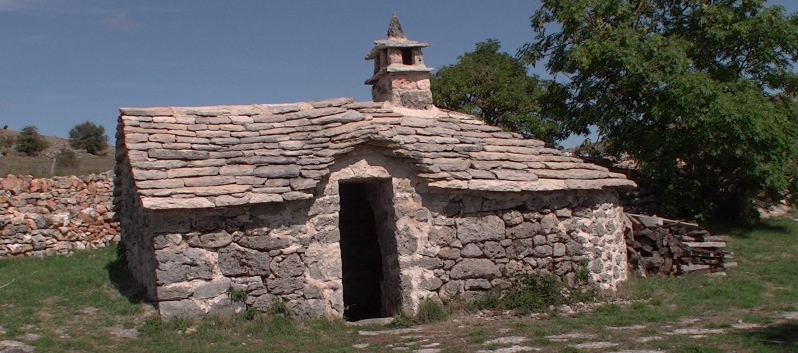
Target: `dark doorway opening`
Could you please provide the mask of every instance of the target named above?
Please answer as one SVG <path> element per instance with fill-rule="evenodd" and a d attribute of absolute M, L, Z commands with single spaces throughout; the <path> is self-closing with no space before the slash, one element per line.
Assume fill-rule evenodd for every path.
<path fill-rule="evenodd" d="M 370 318 L 381 317 L 382 298 L 381 285 L 383 278 L 383 258 L 378 237 L 378 229 L 373 208 L 369 200 L 369 189 L 365 183 L 340 183 L 339 188 L 340 204 L 339 221 L 341 258 L 342 256 L 344 313 L 347 320 L 354 321 Z"/>

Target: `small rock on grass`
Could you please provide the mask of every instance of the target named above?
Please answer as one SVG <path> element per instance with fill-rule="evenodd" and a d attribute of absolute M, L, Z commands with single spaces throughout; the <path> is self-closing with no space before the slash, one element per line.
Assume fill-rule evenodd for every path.
<path fill-rule="evenodd" d="M 388 325 L 394 322 L 395 318 L 391 317 L 387 318 L 378 318 L 366 319 L 353 322 L 346 322 L 346 325 L 351 326 L 356 326 L 375 325 L 379 325 L 383 326 Z"/>
<path fill-rule="evenodd" d="M 700 335 L 719 334 L 723 334 L 725 331 L 722 329 L 705 329 L 687 328 L 685 329 L 677 329 L 669 333 L 664 333 L 667 335 Z"/>
<path fill-rule="evenodd" d="M 484 343 L 485 345 L 500 344 L 520 344 L 529 340 L 525 337 L 517 336 L 511 336 L 509 337 L 501 337 L 485 341 Z"/>
<path fill-rule="evenodd" d="M 657 340 L 661 340 L 664 338 L 660 336 L 646 336 L 644 337 L 640 337 L 636 339 L 636 341 L 641 343 L 645 343 Z"/>
<path fill-rule="evenodd" d="M 109 329 L 110 335 L 116 338 L 121 339 L 132 339 L 137 338 L 139 332 L 135 328 L 131 329 L 125 329 L 118 327 L 113 327 Z"/>
<path fill-rule="evenodd" d="M 19 339 L 26 342 L 32 342 L 37 340 L 41 338 L 41 336 L 37 334 L 29 333 L 26 334 L 18 337 L 17 338 Z"/>
<path fill-rule="evenodd" d="M 7 340 L 3 341 L 0 341 L 0 353 L 30 353 L 34 351 L 34 347 L 25 344 L 21 342 Z"/>
<path fill-rule="evenodd" d="M 480 350 L 475 353 L 517 353 L 522 352 L 541 351 L 543 348 L 514 345 L 510 347 L 499 348 L 495 350 Z"/>
<path fill-rule="evenodd" d="M 378 331 L 359 331 L 358 334 L 362 336 L 388 335 L 399 334 L 405 334 L 415 332 L 421 330 L 418 328 L 405 328 L 401 329 L 398 329 Z"/>
<path fill-rule="evenodd" d="M 356 349 L 363 349 L 369 347 L 370 344 L 368 343 L 363 343 L 359 344 L 353 344 L 352 347 Z"/>
<path fill-rule="evenodd" d="M 618 343 L 608 342 L 583 342 L 585 343 L 575 344 L 571 346 L 578 349 L 600 349 L 614 347 L 619 345 Z"/>
<path fill-rule="evenodd" d="M 555 342 L 564 342 L 570 339 L 590 339 L 595 337 L 595 334 L 584 333 L 580 333 L 569 333 L 557 335 L 548 336 L 544 337 Z"/>
<path fill-rule="evenodd" d="M 610 330 L 637 330 L 644 329 L 647 327 L 644 325 L 634 325 L 632 326 L 611 326 L 605 327 L 605 329 Z"/>

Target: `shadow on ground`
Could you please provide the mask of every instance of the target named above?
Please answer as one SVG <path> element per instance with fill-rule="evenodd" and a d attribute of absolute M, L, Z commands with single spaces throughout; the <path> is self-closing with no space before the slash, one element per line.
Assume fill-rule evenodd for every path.
<path fill-rule="evenodd" d="M 129 270 L 126 261 L 124 254 L 124 248 L 120 245 L 117 250 L 117 255 L 115 259 L 105 265 L 105 270 L 107 271 L 109 278 L 121 295 L 128 299 L 128 301 L 135 304 L 142 303 L 151 303 L 146 297 L 145 287 L 137 281 Z"/>
<path fill-rule="evenodd" d="M 706 224 L 704 228 L 710 230 L 713 235 L 727 235 L 736 238 L 745 239 L 749 238 L 751 233 L 758 231 L 763 231 L 779 233 L 789 233 L 790 229 L 786 226 L 760 220 L 755 220 L 757 221 L 730 223 L 713 222 Z"/>
<path fill-rule="evenodd" d="M 798 323 L 783 323 L 783 324 L 772 326 L 770 326 L 745 334 L 754 338 L 763 345 L 782 348 L 784 352 L 798 352 Z"/>

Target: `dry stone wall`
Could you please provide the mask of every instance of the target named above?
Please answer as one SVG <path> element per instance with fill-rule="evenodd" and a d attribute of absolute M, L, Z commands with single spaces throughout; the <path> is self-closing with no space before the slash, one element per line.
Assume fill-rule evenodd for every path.
<path fill-rule="evenodd" d="M 10 175 L 0 180 L 0 258 L 23 257 L 35 256 L 40 257 L 61 254 L 67 254 L 74 250 L 93 249 L 107 246 L 110 242 L 119 240 L 119 228 L 111 208 L 111 200 L 113 172 L 78 177 L 74 176 L 49 178 L 38 178 Z"/>
<path fill-rule="evenodd" d="M 147 285 L 164 318 L 238 312 L 247 306 L 266 311 L 275 300 L 282 300 L 297 317 L 342 317 L 344 313 L 343 279 L 339 214 L 341 208 L 340 183 L 363 182 L 372 190 L 369 200 L 374 211 L 383 262 L 382 315 L 389 316 L 399 312 L 414 313 L 423 300 L 447 301 L 457 297 L 474 298 L 495 287 L 507 288 L 519 273 L 554 274 L 573 284 L 579 272 L 587 275 L 589 284 L 611 289 L 626 278 L 626 249 L 622 234 L 621 210 L 614 191 L 589 190 L 525 193 L 455 193 L 427 187 L 426 183 L 417 179 L 401 159 L 387 157 L 379 150 L 361 149 L 339 159 L 315 191 L 313 199 L 186 211 L 142 211 L 124 219 L 126 238 L 128 229 L 141 229 L 132 241 L 125 240 L 131 268 Z M 147 247 L 151 247 L 154 257 L 146 258 Z"/>

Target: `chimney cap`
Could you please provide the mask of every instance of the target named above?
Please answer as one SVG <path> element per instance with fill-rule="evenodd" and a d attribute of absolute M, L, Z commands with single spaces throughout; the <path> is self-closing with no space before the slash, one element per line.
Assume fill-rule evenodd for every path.
<path fill-rule="evenodd" d="M 388 38 L 397 39 L 406 39 L 401 25 L 396 14 L 394 13 L 390 21 L 387 33 Z"/>

